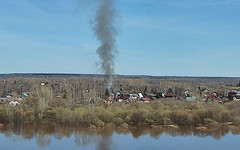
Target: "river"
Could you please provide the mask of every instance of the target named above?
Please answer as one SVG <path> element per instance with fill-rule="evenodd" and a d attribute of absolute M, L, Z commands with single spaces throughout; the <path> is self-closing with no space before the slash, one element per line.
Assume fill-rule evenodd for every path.
<path fill-rule="evenodd" d="M 234 150 L 238 150 L 240 146 L 240 132 L 236 130 L 228 128 L 219 128 L 203 130 L 197 130 L 190 128 L 182 128 L 178 129 L 174 128 L 146 128 L 146 127 L 126 129 L 115 129 L 111 128 L 97 129 L 87 129 L 79 127 L 62 126 L 52 125 L 5 125 L 0 131 L 0 150 L 72 150 L 146 150 L 196 150 L 225 150 L 229 149 Z"/>

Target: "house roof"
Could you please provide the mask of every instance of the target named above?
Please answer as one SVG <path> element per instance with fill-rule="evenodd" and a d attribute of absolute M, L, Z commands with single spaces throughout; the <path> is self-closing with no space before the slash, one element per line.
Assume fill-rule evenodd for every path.
<path fill-rule="evenodd" d="M 116 91 L 122 94 L 124 94 L 124 92 L 122 90 L 118 90 L 120 91 Z"/>
<path fill-rule="evenodd" d="M 0 100 L 7 100 L 9 98 L 4 97 L 0 97 Z"/>
<path fill-rule="evenodd" d="M 143 101 L 150 101 L 150 99 L 148 98 L 142 98 Z"/>

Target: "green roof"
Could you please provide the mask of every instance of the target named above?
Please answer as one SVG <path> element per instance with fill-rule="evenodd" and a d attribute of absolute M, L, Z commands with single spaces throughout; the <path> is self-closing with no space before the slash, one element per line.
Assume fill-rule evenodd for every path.
<path fill-rule="evenodd" d="M 119 93 L 124 94 L 124 92 L 120 90 L 116 92 L 121 92 Z"/>

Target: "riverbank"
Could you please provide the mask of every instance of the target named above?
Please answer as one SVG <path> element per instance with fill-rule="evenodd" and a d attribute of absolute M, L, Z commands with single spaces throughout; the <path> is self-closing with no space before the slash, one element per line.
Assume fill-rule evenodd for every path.
<path fill-rule="evenodd" d="M 117 127 L 125 128 L 144 125 L 153 126 L 164 126 L 168 125 L 200 127 L 221 126 L 230 121 L 232 125 L 239 126 L 240 124 L 240 102 L 231 102 L 223 105 L 215 103 L 192 102 L 172 100 L 168 99 L 166 100 L 159 100 L 146 104 L 138 103 L 113 105 L 106 108 L 103 106 L 90 106 L 71 108 L 64 106 L 55 107 L 54 105 L 50 105 L 44 108 L 44 110 L 40 111 L 32 106 L 27 104 L 20 105 L 16 107 L 12 107 L 7 104 L 5 105 L 0 105 L 0 123 L 54 123 L 66 125 L 80 125 L 86 127 L 98 128 L 113 125 Z"/>

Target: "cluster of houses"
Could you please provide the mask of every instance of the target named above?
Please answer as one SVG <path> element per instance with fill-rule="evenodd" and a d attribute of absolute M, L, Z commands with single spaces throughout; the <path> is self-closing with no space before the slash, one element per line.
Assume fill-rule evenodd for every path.
<path fill-rule="evenodd" d="M 231 100 L 240 101 L 240 91 L 232 90 L 234 91 L 230 91 L 228 95 L 228 98 Z"/>
<path fill-rule="evenodd" d="M 196 93 L 191 92 L 189 91 L 185 91 L 181 96 L 177 95 L 172 92 L 160 92 L 156 94 L 142 93 L 131 94 L 123 91 L 122 89 L 121 89 L 116 92 L 108 95 L 103 101 L 107 104 L 110 102 L 112 103 L 114 101 L 122 103 L 122 102 L 127 103 L 137 102 L 148 103 L 153 100 L 168 98 L 177 99 L 175 100 L 180 100 L 195 101 L 200 99 L 204 102 L 214 101 L 215 102 L 223 104 L 225 102 L 234 100 L 235 101 L 240 101 L 240 90 L 233 90 L 228 92 L 227 96 L 223 96 L 215 92 L 210 93 L 207 89 L 201 89 L 199 94 L 196 97 Z M 17 96 L 12 96 L 10 93 L 8 96 L 4 97 L 0 97 L 0 104 L 4 104 L 8 103 L 9 105 L 14 106 L 18 105 L 22 103 L 24 99 L 30 95 L 30 93 L 23 93 Z M 43 82 L 42 81 L 41 86 L 44 86 L 49 83 L 46 82 Z"/>
<path fill-rule="evenodd" d="M 7 103 L 12 106 L 20 105 L 23 101 L 23 99 L 29 96 L 29 94 L 27 93 L 23 93 L 21 94 L 16 97 L 10 96 L 12 95 L 8 95 L 5 97 L 0 97 L 0 104 L 6 104 Z"/>
<path fill-rule="evenodd" d="M 107 96 L 107 101 L 116 101 L 121 103 L 122 102 L 128 103 L 129 102 L 135 102 L 140 99 L 144 101 L 144 100 L 149 102 L 151 100 L 148 98 L 144 97 L 142 93 L 134 94 L 132 94 L 126 93 L 121 90 L 118 91 L 113 94 L 114 93 L 109 94 L 108 98 Z"/>
<path fill-rule="evenodd" d="M 145 94 L 140 93 L 134 94 L 130 94 L 125 92 L 124 93 L 122 89 L 120 90 L 119 90 L 113 94 L 109 94 L 109 95 L 107 99 L 107 101 L 116 101 L 121 103 L 122 102 L 129 103 L 138 101 L 139 102 L 148 103 L 153 100 L 155 100 L 161 98 L 172 98 L 176 99 L 178 98 L 177 95 L 176 95 L 172 93 L 166 93 L 166 94 L 162 92 L 155 94 L 149 94 L 143 93 Z"/>
<path fill-rule="evenodd" d="M 113 94 L 109 94 L 109 96 L 107 99 L 107 101 L 113 101 L 129 103 L 138 101 L 139 102 L 147 103 L 153 100 L 159 99 L 162 98 L 170 98 L 178 100 L 182 100 L 193 101 L 199 100 L 192 92 L 186 91 L 184 92 L 183 96 L 177 96 L 176 94 L 172 93 L 165 93 L 161 92 L 157 94 L 149 94 L 143 93 L 145 94 L 139 93 L 135 94 L 131 94 L 124 92 L 121 90 L 120 90 Z M 224 97 L 219 94 L 216 92 L 208 93 L 210 92 L 206 89 L 202 89 L 199 96 L 203 102 L 207 102 L 211 101 L 216 102 L 222 104 L 228 101 L 232 101 L 232 100 L 236 101 L 240 101 L 240 91 L 236 90 L 229 91 L 227 95 L 227 97 Z"/>
<path fill-rule="evenodd" d="M 224 96 L 219 94 L 220 93 L 215 92 L 209 93 L 209 91 L 205 89 L 206 90 L 201 91 L 201 97 L 202 97 L 204 102 L 212 101 L 217 102 L 222 104 L 223 103 L 234 100 L 235 101 L 240 101 L 240 91 L 238 90 L 231 90 L 226 93 L 228 94 Z"/>

